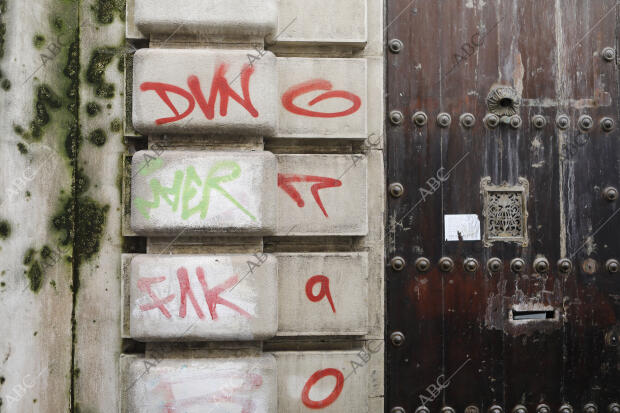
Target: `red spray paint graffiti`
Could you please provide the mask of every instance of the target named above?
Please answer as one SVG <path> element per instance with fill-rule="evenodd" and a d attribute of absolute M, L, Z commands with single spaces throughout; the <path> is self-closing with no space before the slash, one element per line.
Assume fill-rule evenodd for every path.
<path fill-rule="evenodd" d="M 345 117 L 358 111 L 361 106 L 361 99 L 356 95 L 350 92 L 340 90 L 332 91 L 333 84 L 327 80 L 321 79 L 313 79 L 291 87 L 283 94 L 281 99 L 283 107 L 290 112 L 298 115 L 310 117 L 329 118 Z M 343 111 L 337 112 L 321 112 L 304 109 L 294 103 L 295 99 L 303 95 L 318 90 L 327 90 L 328 92 L 323 93 L 308 102 L 308 106 L 313 106 L 318 103 L 328 99 L 339 98 L 348 100 L 352 103 L 351 107 Z"/>
<path fill-rule="evenodd" d="M 336 313 L 335 306 L 331 294 L 329 284 L 329 278 L 323 275 L 315 275 L 308 280 L 305 288 L 306 294 L 309 300 L 313 302 L 318 302 L 327 297 L 328 300 L 334 313 Z M 314 295 L 313 289 L 316 284 L 320 284 L 321 286 L 318 294 Z"/>
<path fill-rule="evenodd" d="M 255 69 L 249 65 L 244 66 L 241 73 L 241 83 L 243 98 L 230 87 L 225 75 L 229 65 L 219 64 L 213 77 L 208 101 L 206 100 L 202 91 L 199 79 L 194 75 L 188 76 L 187 83 L 191 93 L 180 87 L 165 83 L 157 82 L 144 82 L 139 86 L 142 91 L 153 90 L 176 116 L 158 119 L 154 122 L 158 125 L 179 121 L 183 119 L 193 112 L 197 103 L 206 118 L 212 120 L 215 116 L 215 107 L 218 96 L 220 101 L 220 115 L 223 117 L 227 116 L 229 99 L 233 99 L 243 107 L 252 117 L 257 118 L 259 113 L 252 103 L 249 91 L 250 79 Z M 188 107 L 181 115 L 170 99 L 169 93 L 173 93 L 182 97 L 188 102 Z"/>
<path fill-rule="evenodd" d="M 333 368 L 327 368 L 316 372 L 308 379 L 302 391 L 302 401 L 305 406 L 312 409 L 321 409 L 330 405 L 336 401 L 343 390 L 344 382 L 344 376 L 342 372 Z M 334 389 L 327 398 L 319 401 L 310 400 L 309 393 L 312 387 L 321 379 L 328 376 L 332 376 L 336 378 L 336 384 Z"/>
<path fill-rule="evenodd" d="M 226 375 L 217 372 L 204 377 L 194 376 L 192 381 L 195 382 L 204 379 L 211 382 L 215 379 L 221 382 L 228 380 L 233 382 L 239 379 L 243 380 L 241 384 L 236 386 L 224 386 L 214 391 L 210 392 L 206 390 L 201 394 L 193 397 L 187 396 L 180 399 L 176 398 L 173 391 L 173 387 L 192 388 L 191 383 L 179 381 L 175 382 L 168 382 L 162 381 L 153 389 L 158 393 L 162 394 L 165 402 L 164 407 L 166 413 L 177 413 L 191 407 L 197 408 L 206 407 L 212 404 L 222 404 L 226 403 L 241 406 L 241 413 L 252 413 L 256 411 L 256 404 L 253 399 L 252 394 L 256 390 L 260 389 L 263 384 L 263 377 L 258 374 L 253 373 L 249 373 L 245 375 Z"/>
<path fill-rule="evenodd" d="M 308 175 L 286 174 L 278 174 L 278 186 L 284 190 L 297 204 L 301 208 L 306 204 L 299 193 L 291 183 L 308 182 L 316 182 L 310 189 L 315 201 L 322 211 L 326 218 L 328 216 L 318 192 L 318 191 L 325 188 L 339 187 L 343 184 L 340 180 L 324 177 Z"/>
<path fill-rule="evenodd" d="M 208 287 L 204 271 L 202 267 L 196 267 L 196 276 L 202 288 L 206 304 L 212 320 L 217 320 L 219 317 L 217 311 L 217 305 L 221 305 L 231 309 L 248 319 L 252 317 L 250 314 L 237 305 L 221 297 L 222 294 L 238 283 L 238 276 L 235 275 L 229 278 L 224 282 L 212 288 Z M 165 281 L 167 277 L 145 277 L 138 279 L 137 284 L 139 289 L 148 294 L 153 301 L 148 304 L 140 305 L 140 309 L 145 312 L 158 308 L 167 319 L 172 317 L 166 306 L 169 303 L 175 298 L 176 294 L 171 294 L 161 300 L 151 289 L 152 284 L 160 283 Z M 200 319 L 204 319 L 204 314 L 194 295 L 190 285 L 188 270 L 184 267 L 180 267 L 177 271 L 177 277 L 180 289 L 180 299 L 179 318 L 185 318 L 187 314 L 187 299 L 189 299 Z"/>
<path fill-rule="evenodd" d="M 175 116 L 159 118 L 155 120 L 156 125 L 161 125 L 181 120 L 193 113 L 197 103 L 207 120 L 215 119 L 215 108 L 218 95 L 220 102 L 220 116 L 226 117 L 228 113 L 228 105 L 230 98 L 240 105 L 254 118 L 259 117 L 259 111 L 254 107 L 250 94 L 250 81 L 255 69 L 252 65 L 245 64 L 240 72 L 242 96 L 232 89 L 226 77 L 228 65 L 224 63 L 218 65 L 213 76 L 208 101 L 204 96 L 198 76 L 191 74 L 187 79 L 187 84 L 189 91 L 181 87 L 162 82 L 144 82 L 139 85 L 142 92 L 154 91 Z M 344 90 L 332 90 L 333 86 L 330 81 L 323 79 L 313 79 L 295 85 L 287 89 L 281 97 L 281 103 L 286 110 L 296 115 L 320 118 L 336 118 L 348 116 L 355 113 L 361 108 L 362 100 L 358 95 Z M 306 102 L 309 107 L 330 99 L 343 99 L 350 102 L 351 106 L 345 110 L 334 112 L 322 112 L 302 108 L 293 101 L 299 97 L 316 91 L 327 91 Z M 171 94 L 178 95 L 187 102 L 187 109 L 181 113 L 170 98 Z"/>

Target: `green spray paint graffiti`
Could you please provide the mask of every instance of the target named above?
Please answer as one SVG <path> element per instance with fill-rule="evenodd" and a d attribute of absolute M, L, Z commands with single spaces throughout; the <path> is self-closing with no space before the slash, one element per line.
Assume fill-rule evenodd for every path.
<path fill-rule="evenodd" d="M 158 208 L 162 199 L 171 207 L 173 212 L 177 212 L 181 203 L 181 216 L 185 221 L 192 216 L 199 213 L 201 219 L 206 219 L 213 190 L 217 191 L 251 219 L 256 222 L 255 217 L 228 192 L 221 185 L 235 180 L 241 176 L 241 168 L 235 161 L 222 161 L 217 163 L 209 169 L 206 177 L 203 181 L 193 166 L 188 166 L 185 171 L 177 170 L 174 175 L 172 187 L 164 187 L 158 179 L 151 179 L 148 184 L 153 194 L 153 201 L 148 201 L 139 197 L 135 198 L 134 202 L 137 209 L 146 219 L 150 219 L 150 210 Z M 140 172 L 143 176 L 149 174 L 163 166 L 163 160 L 158 157 L 156 162 Z M 191 202 L 199 193 L 199 188 L 203 188 L 200 201 L 196 206 L 190 207 Z"/>

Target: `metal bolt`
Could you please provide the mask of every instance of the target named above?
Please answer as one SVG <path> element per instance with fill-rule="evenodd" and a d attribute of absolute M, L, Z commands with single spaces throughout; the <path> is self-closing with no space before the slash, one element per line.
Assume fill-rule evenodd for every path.
<path fill-rule="evenodd" d="M 518 115 L 514 115 L 510 117 L 510 124 L 514 129 L 518 129 L 522 124 L 522 120 L 520 116 Z"/>
<path fill-rule="evenodd" d="M 400 125 L 403 121 L 403 113 L 397 110 L 394 110 L 390 112 L 389 117 L 392 124 L 396 125 Z"/>
<path fill-rule="evenodd" d="M 601 120 L 600 124 L 603 131 L 608 132 L 614 129 L 615 123 L 613 119 L 609 117 L 605 117 Z"/>
<path fill-rule="evenodd" d="M 397 182 L 389 185 L 389 191 L 392 196 L 396 198 L 400 197 L 404 194 L 404 189 L 403 185 Z"/>
<path fill-rule="evenodd" d="M 498 116 L 494 114 L 487 114 L 483 119 L 483 121 L 487 127 L 492 128 L 496 128 L 499 124 L 500 120 L 499 116 Z"/>
<path fill-rule="evenodd" d="M 465 271 L 470 272 L 474 272 L 478 269 L 479 265 L 477 260 L 473 258 L 466 258 L 463 264 Z"/>
<path fill-rule="evenodd" d="M 546 258 L 542 257 L 540 257 L 535 260 L 533 265 L 536 272 L 539 273 L 546 273 L 549 269 L 549 262 Z"/>
<path fill-rule="evenodd" d="M 431 265 L 430 261 L 426 258 L 424 257 L 421 257 L 417 258 L 414 264 L 415 264 L 416 269 L 420 272 L 425 272 L 429 270 Z"/>
<path fill-rule="evenodd" d="M 525 263 L 523 259 L 519 258 L 514 258 L 510 263 L 510 267 L 513 272 L 518 273 L 519 273 L 524 270 L 525 266 Z"/>
<path fill-rule="evenodd" d="M 536 115 L 532 117 L 532 123 L 537 129 L 541 129 L 545 127 L 547 122 L 544 116 L 540 115 Z"/>
<path fill-rule="evenodd" d="M 618 260 L 614 259 L 610 259 L 606 261 L 606 268 L 609 273 L 617 273 L 620 269 L 620 263 Z"/>
<path fill-rule="evenodd" d="M 437 123 L 440 127 L 445 128 L 451 125 L 451 116 L 447 113 L 443 112 L 437 115 Z"/>
<path fill-rule="evenodd" d="M 503 409 L 501 406 L 497 405 L 492 405 L 488 410 L 489 413 L 503 413 Z"/>
<path fill-rule="evenodd" d="M 488 269 L 492 272 L 498 272 L 502 267 L 502 261 L 498 258 L 495 257 L 488 260 L 487 265 Z"/>
<path fill-rule="evenodd" d="M 455 413 L 455 411 L 452 407 L 446 406 L 444 406 L 441 410 L 440 412 L 443 413 Z"/>
<path fill-rule="evenodd" d="M 390 337 L 391 342 L 394 346 L 399 347 L 403 345 L 405 341 L 405 337 L 404 334 L 399 331 L 394 331 L 390 336 Z"/>
<path fill-rule="evenodd" d="M 402 257 L 398 256 L 391 258 L 390 264 L 392 268 L 396 271 L 400 271 L 404 269 L 405 265 L 405 261 Z"/>
<path fill-rule="evenodd" d="M 550 407 L 546 404 L 539 404 L 536 408 L 536 412 L 539 413 L 550 413 Z"/>
<path fill-rule="evenodd" d="M 614 187 L 605 187 L 602 192 L 605 199 L 611 202 L 612 202 L 618 199 L 618 194 L 619 196 L 618 190 Z"/>
<path fill-rule="evenodd" d="M 473 114 L 469 113 L 465 113 L 460 116 L 459 120 L 463 127 L 470 128 L 475 124 L 475 118 Z"/>
<path fill-rule="evenodd" d="M 480 413 L 480 409 L 476 406 L 474 405 L 468 405 L 470 406 L 466 406 L 464 410 L 464 413 Z"/>
<path fill-rule="evenodd" d="M 399 406 L 395 407 L 393 407 L 390 411 L 390 413 L 406 413 L 405 409 Z"/>
<path fill-rule="evenodd" d="M 620 404 L 615 402 L 613 403 L 611 403 L 608 407 L 608 412 L 611 413 L 620 413 Z"/>
<path fill-rule="evenodd" d="M 565 273 L 569 273 L 572 269 L 572 263 L 569 259 L 565 258 L 563 258 L 558 261 L 557 265 L 560 272 Z"/>
<path fill-rule="evenodd" d="M 587 131 L 591 129 L 594 124 L 592 117 L 588 115 L 581 115 L 578 120 L 578 125 L 582 130 Z"/>
<path fill-rule="evenodd" d="M 439 261 L 439 269 L 443 272 L 451 272 L 454 268 L 454 262 L 451 258 L 447 257 L 442 257 Z"/>
<path fill-rule="evenodd" d="M 556 125 L 561 129 L 567 129 L 570 125 L 570 120 L 568 116 L 566 115 L 559 115 L 556 119 Z"/>
<path fill-rule="evenodd" d="M 417 126 L 423 126 L 427 123 L 428 119 L 427 115 L 423 112 L 419 111 L 415 113 L 414 114 L 412 118 L 414 122 Z"/>
<path fill-rule="evenodd" d="M 397 39 L 393 39 L 389 41 L 388 46 L 389 50 L 393 53 L 397 54 L 401 51 L 403 47 L 403 43 L 401 40 Z"/>
<path fill-rule="evenodd" d="M 527 413 L 527 408 L 524 406 L 520 404 L 518 405 L 517 405 L 512 409 L 512 413 Z"/>
<path fill-rule="evenodd" d="M 424 406 L 420 406 L 416 408 L 415 413 L 430 413 L 430 409 L 428 407 Z"/>
<path fill-rule="evenodd" d="M 604 60 L 608 61 L 609 62 L 613 61 L 615 56 L 615 50 L 611 47 L 606 47 L 602 50 L 601 54 Z"/>
<path fill-rule="evenodd" d="M 573 413 L 573 409 L 571 405 L 567 404 L 563 404 L 559 409 L 559 412 L 562 413 Z"/>
<path fill-rule="evenodd" d="M 591 402 L 584 405 L 583 409 L 584 413 L 598 413 L 598 408 L 596 404 Z"/>
<path fill-rule="evenodd" d="M 613 330 L 609 330 L 605 335 L 605 341 L 606 345 L 611 346 L 617 346 L 620 340 L 617 333 Z"/>

